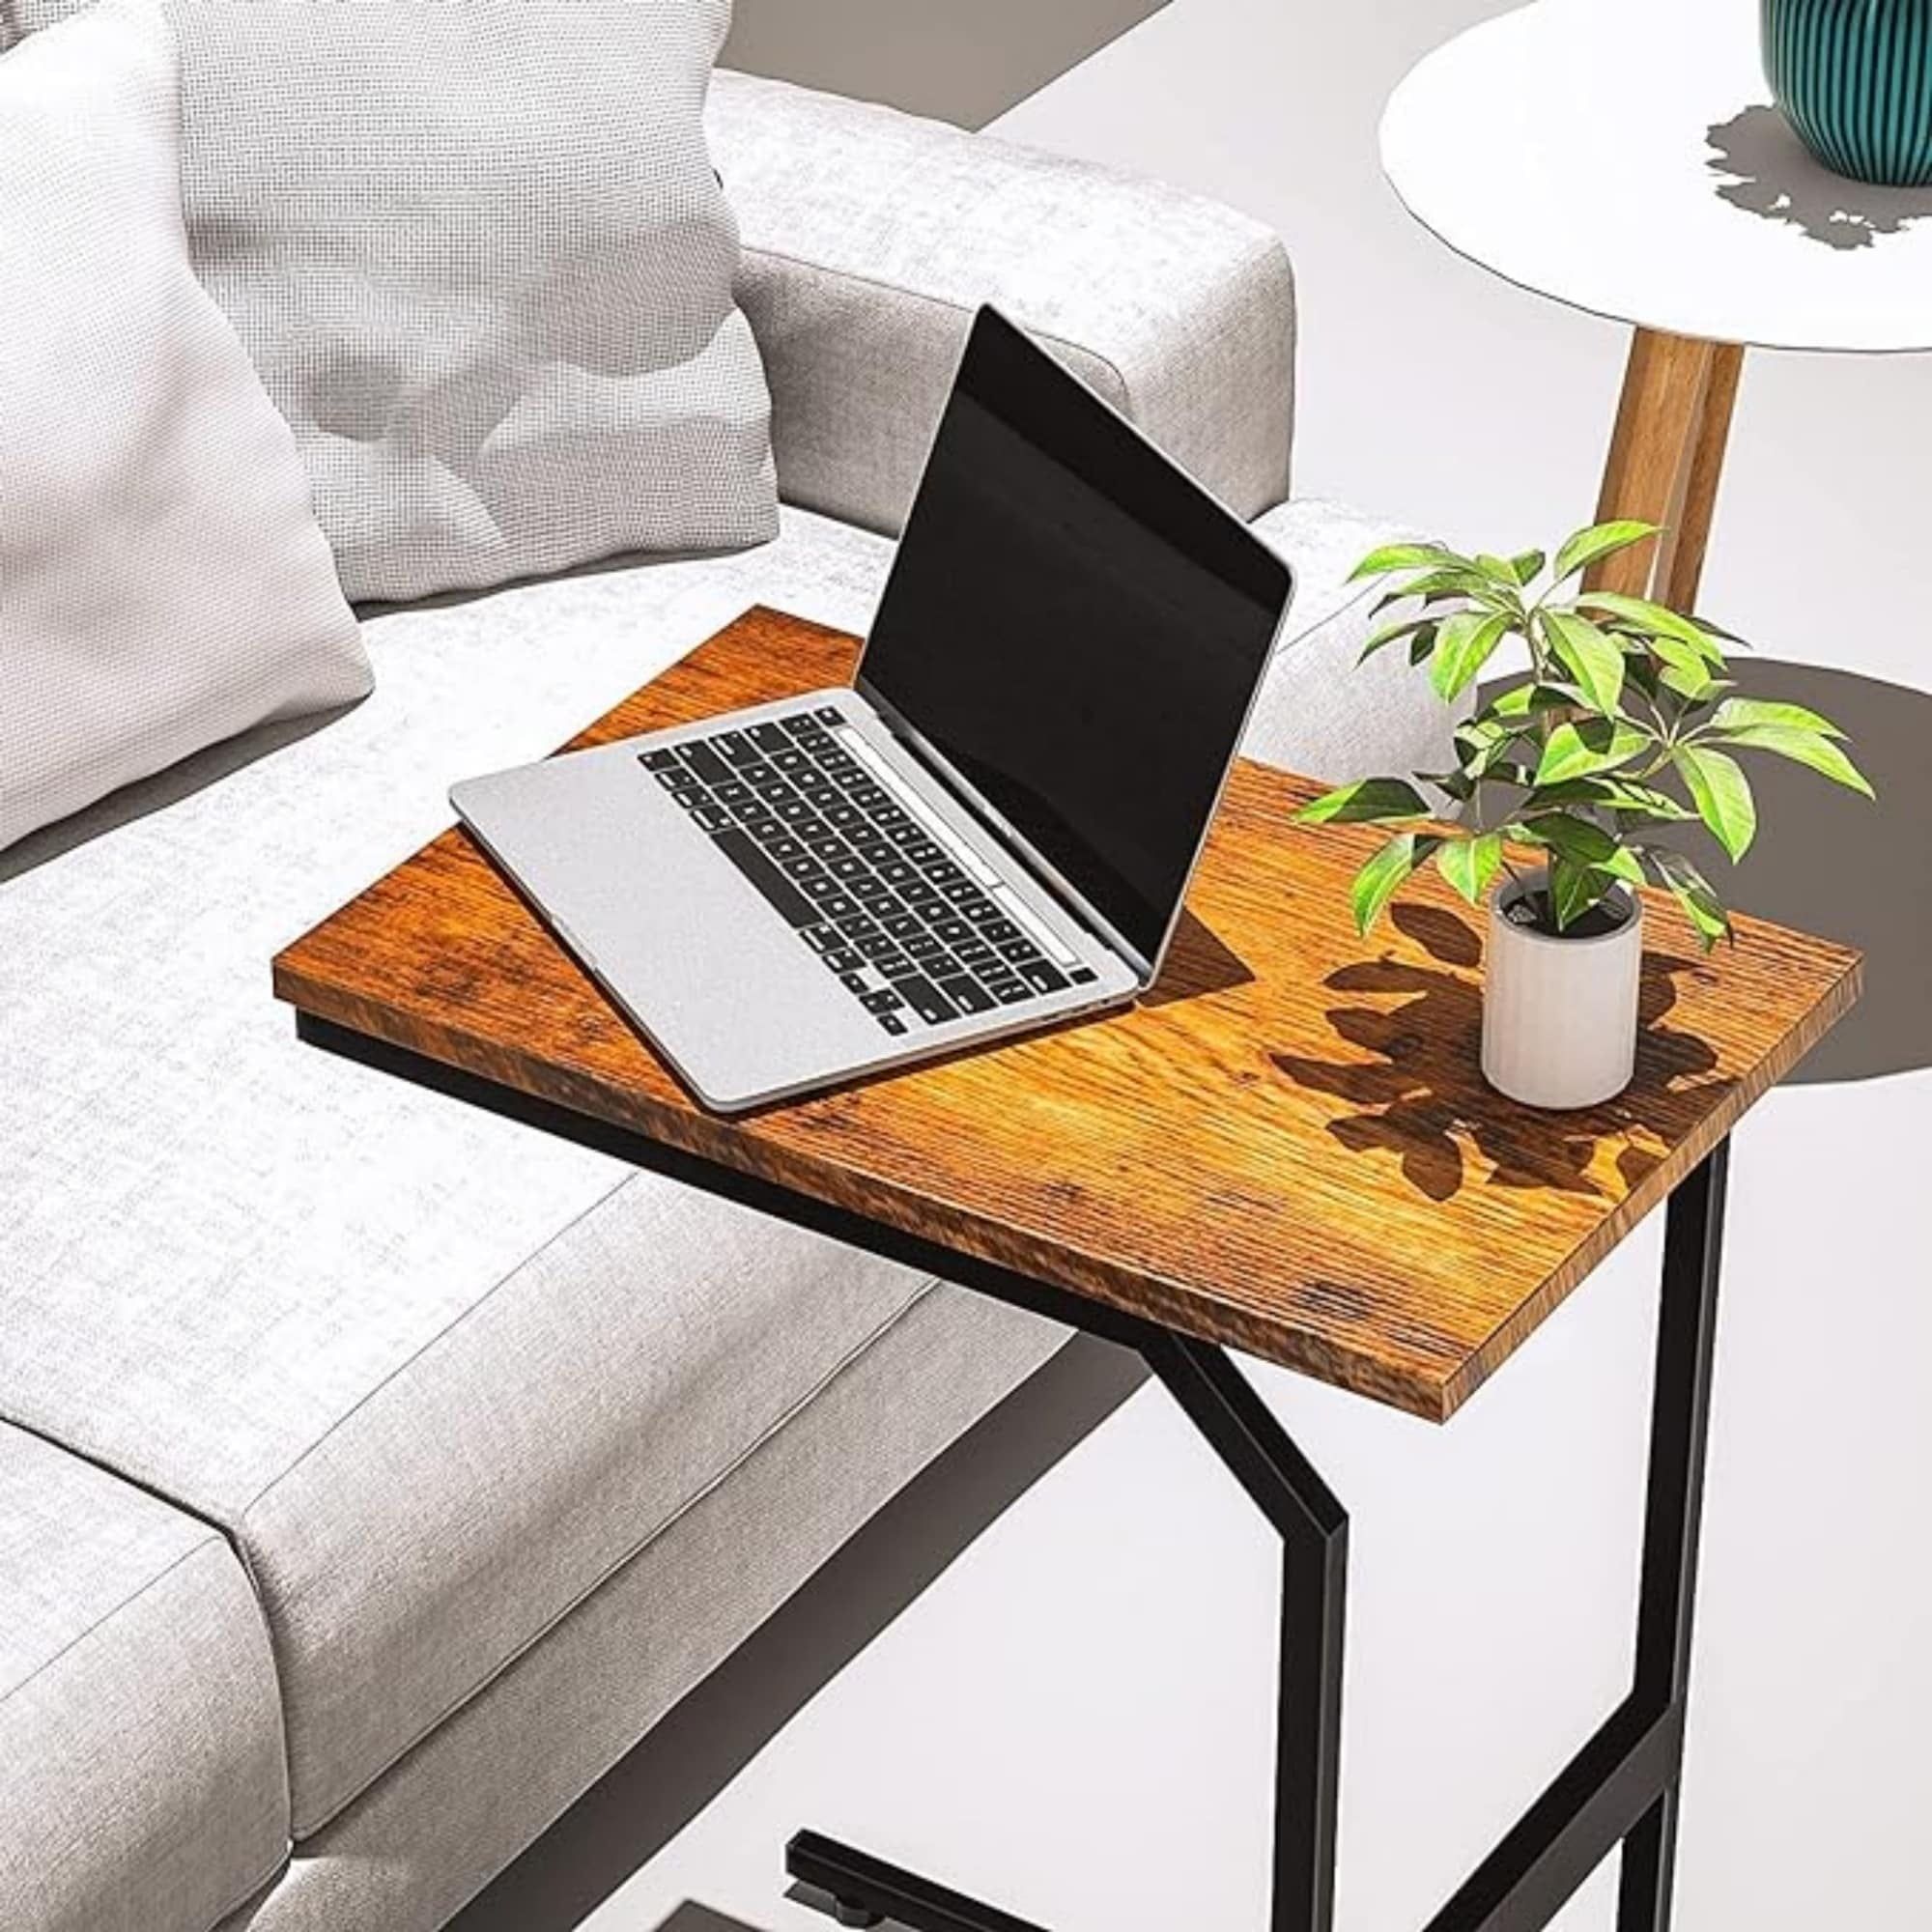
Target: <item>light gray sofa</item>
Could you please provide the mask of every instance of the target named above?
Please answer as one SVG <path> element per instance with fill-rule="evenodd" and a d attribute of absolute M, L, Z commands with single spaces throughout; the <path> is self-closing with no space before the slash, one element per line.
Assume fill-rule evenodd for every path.
<path fill-rule="evenodd" d="M 778 84 L 721 75 L 711 114 L 716 158 L 745 227 L 744 297 L 771 374 L 785 515 L 779 542 L 742 556 L 615 568 L 370 617 L 377 693 L 351 713 L 226 747 L 0 856 L 0 1924 L 10 1932 L 410 1932 L 440 1925 L 741 1642 L 900 1486 L 1044 1361 L 1065 1338 L 1049 1326 L 301 1046 L 267 985 L 271 953 L 444 825 L 453 779 L 540 754 L 756 600 L 864 629 L 974 303 L 990 296 L 1039 333 L 1283 549 L 1303 577 L 1294 639 L 1274 668 L 1250 751 L 1334 779 L 1441 756 L 1446 717 L 1391 658 L 1349 676 L 1364 625 L 1345 569 L 1380 532 L 1360 517 L 1288 497 L 1293 297 L 1282 245 L 1248 220 L 1177 192 Z"/>

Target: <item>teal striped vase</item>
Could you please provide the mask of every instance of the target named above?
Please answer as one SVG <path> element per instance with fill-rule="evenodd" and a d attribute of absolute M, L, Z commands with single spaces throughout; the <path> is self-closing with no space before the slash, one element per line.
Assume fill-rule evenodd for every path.
<path fill-rule="evenodd" d="M 1901 187 L 1932 185 L 1932 0 L 1762 0 L 1766 68 L 1775 98 L 1805 145 L 1830 170 L 1860 181 Z"/>

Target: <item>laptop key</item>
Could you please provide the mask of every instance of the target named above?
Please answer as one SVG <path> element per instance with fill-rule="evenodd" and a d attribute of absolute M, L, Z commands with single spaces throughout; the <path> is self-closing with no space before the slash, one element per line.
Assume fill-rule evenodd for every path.
<path fill-rule="evenodd" d="M 810 900 L 802 895 L 741 827 L 713 835 L 713 841 L 776 911 L 791 925 L 799 928 L 819 924 L 821 916 Z"/>
<path fill-rule="evenodd" d="M 854 972 L 863 968 L 866 963 L 863 955 L 849 947 L 840 947 L 823 954 L 826 964 L 838 973 Z"/>
<path fill-rule="evenodd" d="M 906 938 L 901 943 L 906 953 L 915 961 L 927 962 L 946 957 L 946 951 L 940 942 L 929 934 L 923 932 L 919 935 Z"/>
<path fill-rule="evenodd" d="M 670 766 L 665 768 L 655 769 L 654 775 L 665 789 L 674 792 L 685 786 L 688 779 L 680 766 Z"/>
<path fill-rule="evenodd" d="M 779 723 L 768 723 L 750 728 L 748 735 L 752 743 L 762 753 L 768 753 L 787 749 L 789 745 L 789 735 Z"/>
<path fill-rule="evenodd" d="M 973 1014 L 992 1010 L 996 1002 L 974 979 L 962 976 L 939 981 L 939 990 L 964 1013 Z"/>
<path fill-rule="evenodd" d="M 1020 929 L 1009 920 L 1003 919 L 984 927 L 984 936 L 993 943 L 1002 944 L 1018 942 L 1023 938 Z"/>
<path fill-rule="evenodd" d="M 934 921 L 931 928 L 938 938 L 950 944 L 972 940 L 973 928 L 963 920 L 950 917 Z"/>
<path fill-rule="evenodd" d="M 802 936 L 813 950 L 822 953 L 826 953 L 838 949 L 837 935 L 828 924 L 820 924 L 803 929 Z"/>
<path fill-rule="evenodd" d="M 827 916 L 833 913 L 838 902 L 838 882 L 819 874 L 798 880 L 798 891 L 807 897 L 824 902 L 822 910 Z"/>
<path fill-rule="evenodd" d="M 714 796 L 722 803 L 728 805 L 740 804 L 753 796 L 752 788 L 737 780 L 713 786 Z"/>
<path fill-rule="evenodd" d="M 737 767 L 757 761 L 757 753 L 742 731 L 730 730 L 719 734 L 710 740 L 711 744 L 729 764 Z"/>
<path fill-rule="evenodd" d="M 822 876 L 826 867 L 816 859 L 810 856 L 801 856 L 781 863 L 781 869 L 789 876 L 795 879 Z"/>
<path fill-rule="evenodd" d="M 938 1025 L 958 1016 L 958 1010 L 929 980 L 916 974 L 894 977 L 893 983 L 907 1005 L 927 1024 Z"/>
<path fill-rule="evenodd" d="M 923 934 L 924 930 L 923 923 L 914 916 L 903 914 L 895 917 L 887 917 L 884 922 L 884 928 L 890 936 L 902 942 Z"/>
<path fill-rule="evenodd" d="M 1025 939 L 1014 938 L 1000 946 L 999 950 L 1002 957 L 1007 961 L 1022 965 L 1040 957 L 1037 949 Z M 992 937 L 992 927 L 981 928 L 988 936 Z"/>
<path fill-rule="evenodd" d="M 674 801 L 684 810 L 691 810 L 708 802 L 707 795 L 700 789 L 688 785 L 672 791 L 671 795 Z"/>
<path fill-rule="evenodd" d="M 730 782 L 732 776 L 731 770 L 707 743 L 699 742 L 686 745 L 682 749 L 685 765 L 708 785 Z"/>
<path fill-rule="evenodd" d="M 827 916 L 837 920 L 848 919 L 860 911 L 860 905 L 847 894 L 837 890 L 837 882 L 830 882 L 834 888 L 832 895 L 824 898 L 823 905 Z"/>
<path fill-rule="evenodd" d="M 704 805 L 696 808 L 693 815 L 704 829 L 715 832 L 729 828 L 733 822 L 729 811 L 716 805 Z"/>
<path fill-rule="evenodd" d="M 1064 989 L 1069 981 L 1052 965 L 1042 959 L 1020 967 L 1021 975 L 1031 986 L 1040 993 L 1048 993 Z"/>
<path fill-rule="evenodd" d="M 1015 980 L 989 988 L 997 1002 L 1002 1006 L 1010 1006 L 1026 1002 L 1036 997 L 1033 989 Z"/>
<path fill-rule="evenodd" d="M 666 748 L 647 752 L 639 755 L 639 762 L 647 769 L 655 772 L 675 768 L 678 763 L 677 753 L 673 750 Z"/>
<path fill-rule="evenodd" d="M 962 917 L 976 925 L 983 927 L 1002 919 L 998 907 L 989 901 L 980 900 L 959 908 Z"/>
<path fill-rule="evenodd" d="M 876 933 L 870 936 L 858 938 L 854 943 L 856 948 L 867 959 L 873 960 L 892 954 L 895 951 L 894 943 L 882 933 Z"/>
<path fill-rule="evenodd" d="M 1077 966 L 1068 971 L 1067 978 L 1072 984 L 1089 984 L 1096 982 L 1097 975 L 1093 969 Z"/>
<path fill-rule="evenodd" d="M 839 724 L 845 722 L 842 713 L 835 706 L 828 705 L 816 709 L 812 715 L 820 722 L 827 724 Z"/>

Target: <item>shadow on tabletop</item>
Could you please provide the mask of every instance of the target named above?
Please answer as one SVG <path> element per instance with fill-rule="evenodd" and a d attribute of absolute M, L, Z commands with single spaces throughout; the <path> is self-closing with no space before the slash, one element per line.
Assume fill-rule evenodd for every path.
<path fill-rule="evenodd" d="M 709 1804 L 776 1733 L 1037 1482 L 1099 1426 L 1147 1378 L 1137 1358 L 1089 1338 L 1078 1337 L 895 1497 L 728 1660 L 676 1706 L 650 1734 L 452 1921 L 450 1932 L 565 1932 L 578 1926 Z M 659 1932 L 753 1932 L 703 1907 L 687 1902 Z M 782 1896 L 781 1843 L 771 1845 L 772 1897 Z M 786 1831 L 819 1822 L 802 1814 Z"/>
<path fill-rule="evenodd" d="M 1432 906 L 1397 905 L 1391 915 L 1396 927 L 1436 963 L 1427 966 L 1385 958 L 1344 966 L 1322 982 L 1329 991 L 1352 997 L 1325 1014 L 1338 1039 L 1379 1057 L 1372 1062 L 1275 1055 L 1275 1065 L 1295 1084 L 1359 1109 L 1333 1122 L 1327 1130 L 1350 1152 L 1393 1155 L 1409 1186 L 1437 1203 L 1455 1198 L 1465 1182 L 1465 1141 L 1492 1170 L 1486 1185 L 1599 1195 L 1605 1190 L 1591 1173 L 1601 1139 L 1648 1129 L 1665 1138 L 1685 1089 L 1709 1090 L 1717 1056 L 1702 1040 L 1666 1024 L 1677 1002 L 1676 978 L 1707 970 L 1698 958 L 1653 951 L 1644 956 L 1638 1070 L 1631 1089 L 1605 1107 L 1558 1117 L 1506 1102 L 1486 1085 L 1479 1070 L 1482 1022 L 1481 946 L 1474 922 Z M 1654 1159 L 1636 1147 L 1625 1147 L 1617 1161 L 1625 1187 L 1634 1187 Z"/>
<path fill-rule="evenodd" d="M 1812 242 L 1838 251 L 1863 250 L 1932 215 L 1932 188 L 1895 188 L 1862 183 L 1834 174 L 1813 158 L 1776 107 L 1758 103 L 1707 130 L 1707 142 L 1717 152 L 1706 163 L 1717 180 L 1716 193 L 1730 205 L 1763 219 L 1796 228 Z"/>

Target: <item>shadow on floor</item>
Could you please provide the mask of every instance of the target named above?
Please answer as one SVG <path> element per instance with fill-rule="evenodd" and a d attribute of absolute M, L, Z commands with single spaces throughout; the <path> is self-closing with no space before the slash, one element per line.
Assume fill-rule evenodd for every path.
<path fill-rule="evenodd" d="M 1854 673 L 1736 654 L 1732 667 L 1746 695 L 1800 703 L 1832 718 L 1848 735 L 1852 752 L 1880 795 L 1876 806 L 1776 756 L 1747 760 L 1759 806 L 1761 841 L 1727 881 L 1729 901 L 1740 910 L 1862 950 L 1866 957 L 1865 997 L 1791 1076 L 1792 1084 L 1826 1084 L 1865 1079 L 1932 1066 L 1932 695 Z M 1716 845 L 1700 834 L 1685 845 L 1714 880 L 1722 881 L 1727 868 Z"/>
<path fill-rule="evenodd" d="M 979 128 L 1065 72 L 1155 12 L 1166 0 L 1057 0 L 1043 7 L 1035 0 L 983 0 L 962 7 L 950 0 L 816 0 L 809 7 L 792 0 L 739 0 L 721 64 Z"/>
<path fill-rule="evenodd" d="M 663 1921 L 655 1932 L 758 1932 L 758 1929 L 699 1905 L 688 1901 L 674 1910 L 668 1918 Z"/>
<path fill-rule="evenodd" d="M 933 1582 L 970 1544 L 1115 1410 L 1147 1378 L 1142 1364 L 1122 1351 L 1080 1336 L 897 1496 L 742 1648 L 669 1713 L 643 1741 L 452 1922 L 451 1932 L 564 1932 L 577 1926 L 708 1804 L 797 1711 Z M 753 1932 L 695 1903 L 675 1912 L 660 1932 Z M 772 1846 L 773 1872 L 778 1873 L 781 1846 Z"/>

